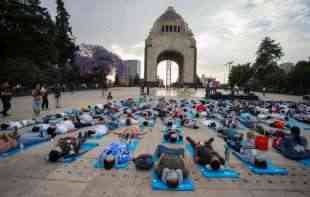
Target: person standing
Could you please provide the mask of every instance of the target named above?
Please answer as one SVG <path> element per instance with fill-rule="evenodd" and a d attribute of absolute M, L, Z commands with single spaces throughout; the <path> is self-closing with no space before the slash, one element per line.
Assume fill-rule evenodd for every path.
<path fill-rule="evenodd" d="M 54 93 L 56 104 L 56 108 L 60 108 L 60 102 L 61 92 L 61 88 L 60 84 L 57 84 L 54 88 Z"/>
<path fill-rule="evenodd" d="M 34 114 L 34 118 L 38 118 L 40 114 L 41 110 L 42 101 L 42 97 L 40 89 L 40 84 L 36 84 L 34 89 L 32 91 L 32 98 L 33 96 L 32 106 Z"/>
<path fill-rule="evenodd" d="M 48 95 L 48 91 L 46 87 L 44 86 L 43 85 L 41 89 L 42 101 L 42 111 L 46 110 L 47 111 L 49 106 Z"/>
<path fill-rule="evenodd" d="M 0 94 L 3 107 L 3 111 L 1 113 L 4 115 L 2 116 L 7 116 L 10 114 L 6 113 L 10 110 L 11 106 L 12 92 L 12 90 L 10 84 L 7 82 L 6 82 L 2 85 L 1 89 Z"/>

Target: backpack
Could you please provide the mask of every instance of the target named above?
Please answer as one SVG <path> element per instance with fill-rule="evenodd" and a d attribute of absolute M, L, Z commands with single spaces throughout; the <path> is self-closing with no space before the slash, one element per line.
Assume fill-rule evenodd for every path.
<path fill-rule="evenodd" d="M 141 155 L 140 155 L 134 159 L 133 160 L 133 161 L 135 164 L 136 169 L 141 170 L 148 170 L 152 169 L 154 165 L 153 156 L 149 154 L 143 154 Z"/>

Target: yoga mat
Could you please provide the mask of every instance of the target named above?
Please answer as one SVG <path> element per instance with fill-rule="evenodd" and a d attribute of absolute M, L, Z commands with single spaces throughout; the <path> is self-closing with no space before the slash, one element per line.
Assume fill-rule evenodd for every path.
<path fill-rule="evenodd" d="M 166 184 L 161 181 L 155 173 L 156 172 L 152 172 L 151 177 L 152 175 L 152 179 L 151 184 L 153 190 L 162 191 L 168 190 L 169 191 L 193 191 L 195 188 L 194 182 L 189 178 L 185 179 L 182 184 L 178 185 L 178 187 L 176 188 L 169 188 Z"/>
<path fill-rule="evenodd" d="M 258 168 L 243 159 L 241 154 L 238 153 L 232 149 L 231 148 L 232 154 L 233 154 L 251 171 L 256 174 L 261 175 L 286 175 L 288 174 L 288 170 L 286 168 L 282 168 L 278 167 L 273 164 L 272 164 L 271 160 L 267 160 L 267 168 L 265 169 Z"/>
<path fill-rule="evenodd" d="M 310 131 L 310 124 L 307 124 L 299 121 L 293 118 L 290 118 L 288 122 L 286 123 L 288 124 L 290 128 L 294 126 L 298 127 L 306 131 Z"/>
<path fill-rule="evenodd" d="M 23 152 L 27 150 L 35 147 L 36 146 L 43 144 L 43 143 L 48 141 L 48 139 L 46 138 L 37 138 L 39 139 L 35 141 L 31 136 L 35 137 L 39 135 L 40 134 L 34 133 L 28 133 L 30 134 L 25 134 L 29 136 L 29 140 L 31 141 L 27 142 L 27 144 L 24 144 L 22 149 L 21 149 L 19 144 L 16 148 L 10 149 L 10 150 L 6 152 L 0 153 L 0 159 L 3 159 L 8 157 L 13 156 L 21 152 Z M 23 141 L 25 140 L 24 138 Z"/>

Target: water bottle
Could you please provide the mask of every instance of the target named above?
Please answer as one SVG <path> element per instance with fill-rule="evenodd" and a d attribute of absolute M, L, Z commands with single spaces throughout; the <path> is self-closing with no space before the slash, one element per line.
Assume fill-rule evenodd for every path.
<path fill-rule="evenodd" d="M 20 150 L 23 151 L 24 150 L 24 146 L 23 143 L 20 143 Z"/>
<path fill-rule="evenodd" d="M 230 150 L 227 144 L 224 145 L 225 151 L 225 167 L 227 167 L 230 159 Z"/>

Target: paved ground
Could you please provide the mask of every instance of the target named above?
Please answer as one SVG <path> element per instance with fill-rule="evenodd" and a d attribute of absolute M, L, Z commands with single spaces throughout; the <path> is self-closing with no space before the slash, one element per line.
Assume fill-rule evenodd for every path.
<path fill-rule="evenodd" d="M 197 189 L 193 192 L 155 192 L 150 189 L 150 172 L 137 172 L 131 163 L 128 170 L 108 171 L 104 171 L 93 168 L 92 162 L 97 156 L 104 146 L 117 137 L 109 135 L 100 140 L 100 146 L 87 154 L 81 159 L 69 165 L 57 164 L 49 164 L 43 158 L 53 146 L 52 142 L 47 143 L 18 155 L 4 160 L 0 160 L 0 197 L 43 197 L 47 196 L 68 197 L 96 197 L 100 196 L 105 197 L 116 197 L 171 196 L 199 196 L 222 197 L 220 196 L 241 197 L 265 197 L 269 196 L 278 197 L 310 197 L 310 169 L 304 169 L 299 165 L 294 162 L 285 159 L 281 156 L 273 151 L 269 151 L 266 156 L 274 161 L 275 164 L 289 168 L 289 176 L 258 176 L 251 173 L 235 158 L 231 157 L 231 166 L 241 172 L 241 177 L 240 181 L 225 180 L 208 180 L 201 176 L 198 170 L 192 162 L 188 160 L 191 173 Z M 72 95 L 70 93 L 63 95 L 63 105 L 65 108 L 70 107 L 79 107 L 93 103 L 104 103 L 105 99 L 101 95 L 100 91 L 89 91 L 85 92 L 77 92 Z M 159 120 L 155 128 L 143 138 L 135 154 L 154 152 L 156 145 L 160 143 L 161 137 L 160 129 L 163 128 Z M 31 97 L 21 97 L 14 99 L 11 119 L 31 118 Z M 204 128 L 197 130 L 186 129 L 186 134 L 191 136 L 196 139 L 205 139 L 215 134 Z M 138 95 L 139 91 L 137 88 L 128 89 L 113 89 L 113 97 L 120 98 Z M 216 138 L 215 148 L 222 153 L 223 151 L 223 140 Z M 199 94 L 201 93 L 189 93 L 185 97 Z M 163 92 L 152 93 L 159 95 L 168 94 Z M 171 92 L 171 96 L 178 96 Z"/>

